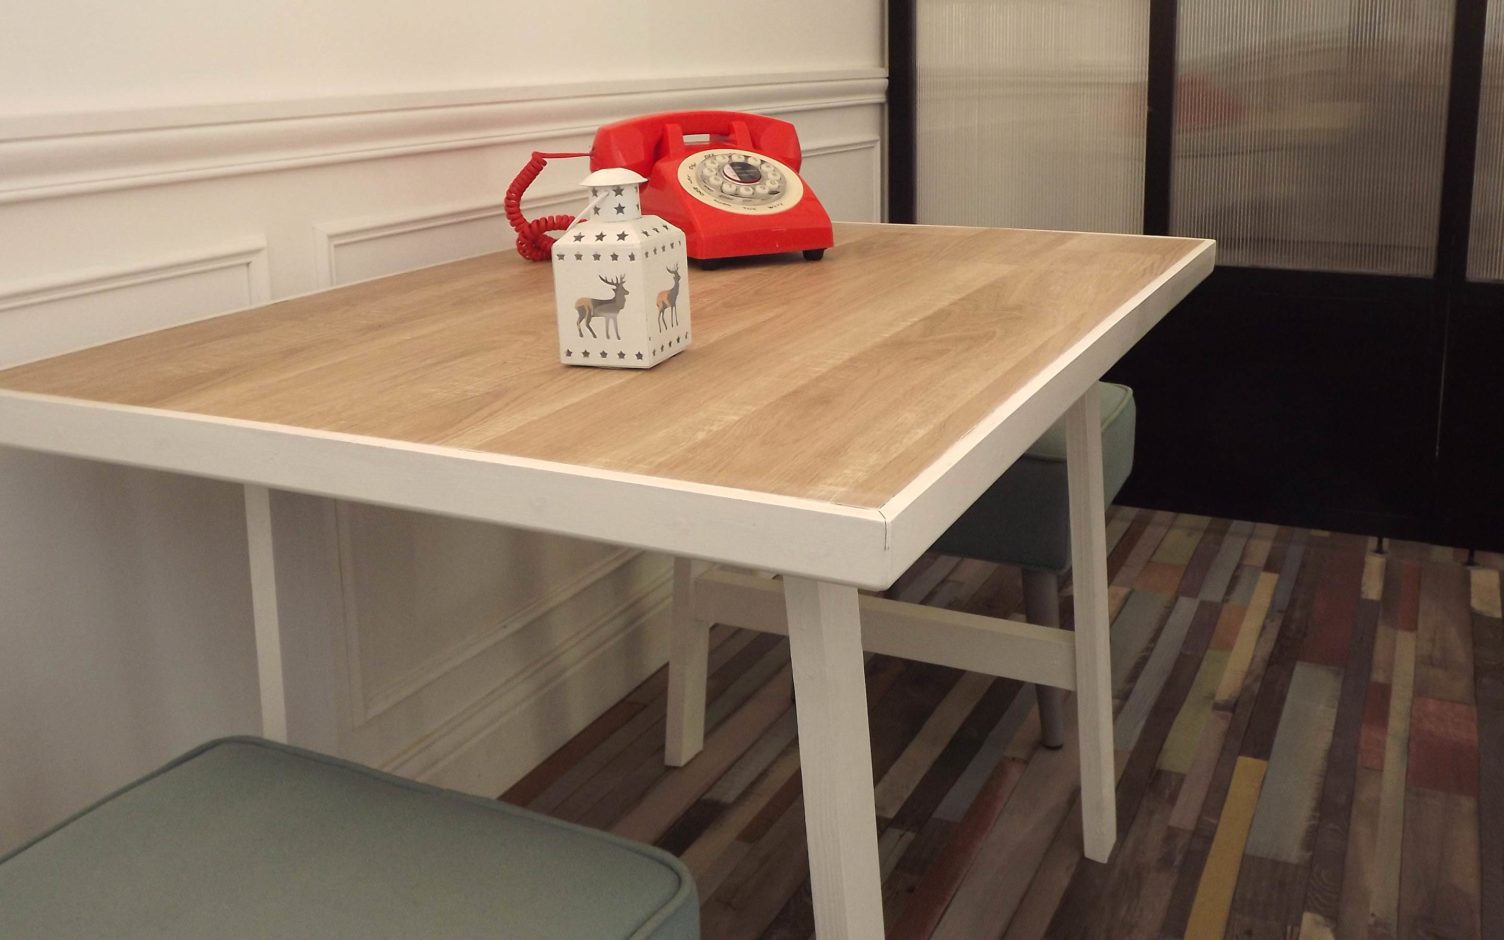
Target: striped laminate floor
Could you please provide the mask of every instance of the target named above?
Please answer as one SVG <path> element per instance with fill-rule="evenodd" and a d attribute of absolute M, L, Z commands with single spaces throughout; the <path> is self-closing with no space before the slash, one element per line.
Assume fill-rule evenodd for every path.
<path fill-rule="evenodd" d="M 1504 937 L 1504 633 L 1500 610 L 1501 555 L 1480 554 L 1472 567 L 1459 550 L 1361 537 L 1120 508 L 1111 511 L 1109 531 L 1120 838 L 1110 864 L 1082 860 L 1074 748 L 1040 749 L 1032 696 L 1015 682 L 874 656 L 867 673 L 886 921 L 891 936 L 916 938 L 1145 937 Z M 706 748 L 688 767 L 670 771 L 662 766 L 665 674 L 662 670 L 578 735 L 502 797 L 541 811 L 658 844 L 682 856 L 697 876 L 706 938 L 809 937 L 812 923 L 787 642 L 779 637 L 715 627 Z M 1019 616 L 1021 587 L 1016 569 L 927 556 L 893 587 L 894 597 L 1004 616 Z"/>

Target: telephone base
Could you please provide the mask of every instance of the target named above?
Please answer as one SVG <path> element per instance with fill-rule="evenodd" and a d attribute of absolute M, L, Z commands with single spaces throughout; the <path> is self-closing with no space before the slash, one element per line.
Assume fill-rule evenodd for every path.
<path fill-rule="evenodd" d="M 783 253 L 773 253 L 766 255 L 745 255 L 716 258 L 698 258 L 691 256 L 690 260 L 701 270 L 716 270 L 722 267 L 728 262 L 734 260 L 755 260 L 761 258 L 771 258 Z M 804 259 L 808 261 L 818 261 L 822 259 L 827 249 L 821 248 L 819 249 L 805 249 L 801 252 Z"/>

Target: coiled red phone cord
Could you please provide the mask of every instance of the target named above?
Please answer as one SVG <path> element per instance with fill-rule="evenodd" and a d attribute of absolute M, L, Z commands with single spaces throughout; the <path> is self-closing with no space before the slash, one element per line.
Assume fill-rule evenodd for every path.
<path fill-rule="evenodd" d="M 524 258 L 536 261 L 547 260 L 555 238 L 546 232 L 563 231 L 573 222 L 575 216 L 568 214 L 549 215 L 533 220 L 526 219 L 521 212 L 521 197 L 543 169 L 549 159 L 590 156 L 588 153 L 551 153 L 533 152 L 531 159 L 518 174 L 506 191 L 504 206 L 506 217 L 517 232 L 516 248 Z"/>

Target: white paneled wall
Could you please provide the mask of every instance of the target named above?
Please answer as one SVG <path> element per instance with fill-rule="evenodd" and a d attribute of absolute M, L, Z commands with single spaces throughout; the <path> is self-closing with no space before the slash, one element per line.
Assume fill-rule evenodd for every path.
<path fill-rule="evenodd" d="M 598 124 L 639 113 L 704 106 L 763 111 L 795 121 L 806 149 L 806 177 L 836 218 L 876 220 L 881 214 L 881 3 L 839 0 L 812 11 L 785 0 L 764 3 L 760 12 L 804 22 L 773 41 L 753 31 L 731 43 L 692 3 L 579 3 L 568 16 L 595 16 L 592 26 L 568 27 L 558 8 L 450 0 L 418 5 L 391 2 L 99 5 L 77 0 L 41 5 L 0 57 L 0 366 L 306 292 L 511 246 L 501 195 L 531 150 L 584 150 Z M 259 727 L 240 491 L 234 485 L 0 450 L 0 846 L 0 851 L 203 738 Z M 329 664 L 328 722 L 301 730 L 307 740 L 398 772 L 483 792 L 497 793 L 662 662 L 667 560 L 617 548 L 354 505 L 307 509 L 310 551 L 328 570 L 333 625 L 309 658 Z M 534 186 L 530 215 L 571 203 L 585 161 L 554 164 Z M 601 37 L 614 37 L 568 80 L 551 81 L 560 53 L 601 46 Z"/>

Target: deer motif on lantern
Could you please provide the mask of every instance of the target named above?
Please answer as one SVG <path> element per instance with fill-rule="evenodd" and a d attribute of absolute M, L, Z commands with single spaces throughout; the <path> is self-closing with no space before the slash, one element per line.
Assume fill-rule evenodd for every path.
<path fill-rule="evenodd" d="M 565 364 L 647 369 L 686 349 L 691 341 L 690 301 L 687 280 L 683 276 L 687 261 L 684 232 L 657 216 L 641 214 L 638 190 L 645 178 L 627 169 L 596 170 L 581 183 L 590 189 L 591 200 L 583 214 L 551 247 L 561 361 Z"/>

